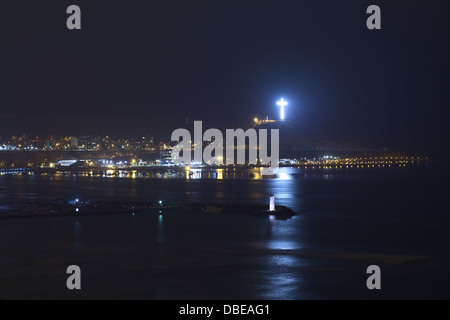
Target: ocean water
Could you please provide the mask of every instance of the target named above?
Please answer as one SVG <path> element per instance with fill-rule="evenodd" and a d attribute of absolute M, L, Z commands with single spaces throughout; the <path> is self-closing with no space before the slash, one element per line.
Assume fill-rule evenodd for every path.
<path fill-rule="evenodd" d="M 256 175 L 221 176 L 215 175 L 205 179 L 163 178 L 127 178 L 60 176 L 0 175 L 0 203 L 45 197 L 114 200 L 120 199 L 153 200 L 181 202 L 240 203 L 268 204 L 270 194 L 276 195 L 276 203 L 292 208 L 299 214 L 288 220 L 274 220 L 243 213 L 164 212 L 160 214 L 146 212 L 131 214 L 0 219 L 0 299 L 274 299 L 278 300 L 321 299 L 450 299 L 450 253 L 450 232 L 448 175 L 433 166 L 415 166 L 402 168 L 330 169 L 304 169 L 280 168 L 278 179 L 255 179 Z M 66 288 L 66 267 L 74 264 L 81 268 L 82 290 L 71 291 Z M 381 290 L 370 290 L 366 288 L 367 268 L 370 264 L 381 267 Z"/>

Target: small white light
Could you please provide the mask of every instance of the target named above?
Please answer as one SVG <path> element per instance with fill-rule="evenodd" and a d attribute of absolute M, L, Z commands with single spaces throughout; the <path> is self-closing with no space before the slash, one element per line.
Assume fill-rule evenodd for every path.
<path fill-rule="evenodd" d="M 78 212 L 79 212 L 79 208 L 76 208 L 75 211 Z"/>

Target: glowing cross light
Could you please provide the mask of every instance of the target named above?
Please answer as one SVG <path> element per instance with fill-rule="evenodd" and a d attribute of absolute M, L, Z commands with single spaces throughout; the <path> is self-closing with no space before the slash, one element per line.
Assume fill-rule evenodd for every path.
<path fill-rule="evenodd" d="M 280 119 L 283 120 L 284 120 L 285 116 L 284 111 L 284 107 L 288 104 L 282 97 L 281 100 L 277 102 L 277 105 L 281 107 L 280 112 Z"/>

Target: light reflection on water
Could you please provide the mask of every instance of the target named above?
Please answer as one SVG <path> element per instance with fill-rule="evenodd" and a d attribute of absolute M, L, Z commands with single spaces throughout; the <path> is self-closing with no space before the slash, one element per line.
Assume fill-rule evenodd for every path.
<path fill-rule="evenodd" d="M 263 291 L 262 296 L 263 299 L 280 300 L 294 300 L 299 299 L 298 294 L 301 289 L 301 280 L 296 276 L 294 277 L 291 273 L 280 272 L 272 273 L 268 272 L 266 275 L 267 280 L 267 284 L 262 287 Z"/>
<path fill-rule="evenodd" d="M 292 173 L 298 173 L 301 169 L 290 167 L 277 168 L 273 170 L 274 176 L 266 176 L 266 172 L 268 172 L 268 168 L 259 167 L 251 168 L 237 168 L 232 166 L 224 168 L 215 168 L 211 167 L 197 168 L 181 168 L 151 169 L 151 168 L 135 170 L 124 170 L 120 169 L 114 170 L 109 169 L 104 171 L 94 171 L 74 173 L 65 172 L 50 174 L 42 174 L 42 176 L 59 177 L 63 177 L 67 176 L 76 179 L 76 177 L 102 178 L 115 179 L 181 179 L 211 179 L 215 180 L 230 179 L 246 179 L 259 180 L 264 179 L 287 180 L 292 179 Z M 38 175 L 30 172 L 30 176 Z M 19 174 L 15 176 L 23 176 Z"/>
<path fill-rule="evenodd" d="M 298 266 L 300 265 L 299 260 L 298 258 L 291 256 L 288 254 L 284 255 L 275 255 L 270 258 L 271 262 L 274 266 L 281 267 L 293 267 Z"/>
<path fill-rule="evenodd" d="M 158 220 L 157 235 L 157 242 L 159 243 L 163 243 L 164 241 L 164 221 L 163 214 L 159 214 Z"/>
<path fill-rule="evenodd" d="M 278 239 L 274 239 L 274 240 L 268 242 L 267 247 L 268 249 L 275 250 L 295 250 L 300 248 L 300 244 L 295 241 L 291 240 Z"/>
<path fill-rule="evenodd" d="M 280 205 L 284 205 L 295 209 L 301 207 L 299 202 L 302 195 L 301 184 L 298 179 L 294 179 L 294 174 L 298 173 L 298 169 L 292 168 L 278 168 L 277 178 L 268 180 L 269 188 L 274 193 L 275 197 L 276 204 Z"/>
<path fill-rule="evenodd" d="M 269 196 L 274 193 L 277 205 L 286 205 L 301 214 L 288 220 L 267 220 L 247 214 L 229 214 L 223 213 L 207 215 L 182 212 L 151 215 L 137 212 L 135 216 L 130 215 L 86 216 L 40 219 L 19 219 L 3 220 L 0 225 L 1 261 L 13 261 L 14 265 L 4 265 L 3 272 L 13 277 L 2 277 L 10 282 L 0 285 L 0 296 L 7 297 L 23 279 L 22 270 L 31 280 L 30 287 L 46 287 L 45 278 L 41 279 L 38 266 L 43 256 L 56 257 L 55 261 L 70 261 L 78 256 L 94 275 L 91 280 L 103 277 L 104 284 L 114 278 L 118 296 L 122 292 L 133 294 L 135 298 L 150 297 L 190 298 L 195 297 L 236 298 L 301 299 L 313 294 L 321 298 L 323 269 L 314 267 L 327 263 L 337 263 L 333 255 L 322 255 L 321 252 L 390 252 L 393 239 L 399 239 L 398 230 L 402 230 L 401 243 L 394 249 L 426 255 L 431 247 L 441 255 L 448 236 L 436 221 L 443 218 L 437 215 L 424 220 L 421 208 L 426 208 L 438 198 L 446 199 L 441 187 L 428 194 L 428 184 L 417 180 L 416 173 L 408 180 L 401 178 L 387 180 L 359 175 L 354 176 L 333 171 L 333 175 L 281 167 L 275 179 L 237 179 L 244 174 L 224 169 L 222 181 L 216 171 L 216 179 L 117 179 L 71 176 L 2 176 L 0 180 L 0 198 L 3 208 L 15 197 L 31 198 L 50 195 L 63 198 L 116 199 L 120 198 L 187 202 L 252 203 L 269 205 Z M 357 299 L 360 285 L 359 275 L 354 273 L 351 291 Z M 399 204 L 409 205 L 403 219 Z M 374 227 L 380 234 L 371 234 L 373 239 L 366 236 Z M 330 271 L 327 281 L 338 281 Z M 410 206 L 412 198 L 417 199 L 418 205 Z M 38 292 L 46 298 L 50 290 Z M 432 216 L 438 210 L 425 210 Z M 435 279 L 427 278 L 428 284 L 434 284 Z M 426 237 L 417 237 L 418 232 L 424 232 Z M 55 282 L 55 289 L 62 285 Z M 259 173 L 249 169 L 247 173 Z M 398 215 L 398 221 L 391 218 Z"/>
<path fill-rule="evenodd" d="M 73 248 L 75 251 L 79 251 L 82 250 L 81 231 L 81 225 L 80 221 L 76 220 L 75 219 L 74 226 L 73 244 Z"/>
<path fill-rule="evenodd" d="M 268 250 L 269 254 L 265 256 L 264 263 L 265 268 L 262 271 L 264 283 L 261 287 L 261 299 L 281 299 L 285 300 L 294 299 L 298 299 L 301 291 L 301 269 L 304 264 L 301 258 L 296 255 L 303 246 L 300 237 L 301 224 L 299 220 L 295 221 L 288 221 L 272 219 L 270 216 L 267 220 L 266 241 L 264 241 L 264 248 Z"/>
<path fill-rule="evenodd" d="M 269 255 L 266 260 L 267 269 L 263 272 L 265 284 L 263 285 L 261 294 L 263 299 L 289 300 L 294 299 L 299 299 L 299 295 L 301 292 L 302 276 L 300 270 L 304 265 L 302 262 L 301 258 L 295 256 L 295 253 L 285 250 L 275 254 Z"/>

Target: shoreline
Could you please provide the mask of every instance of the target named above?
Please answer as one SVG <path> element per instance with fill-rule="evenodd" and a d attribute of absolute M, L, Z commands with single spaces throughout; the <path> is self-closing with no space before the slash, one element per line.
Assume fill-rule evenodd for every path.
<path fill-rule="evenodd" d="M 0 213 L 0 219 L 30 218 L 49 217 L 65 217 L 74 216 L 132 214 L 163 214 L 173 212 L 186 212 L 204 214 L 214 214 L 218 213 L 233 214 L 248 214 L 263 217 L 272 217 L 278 220 L 287 220 L 298 214 L 291 209 L 285 206 L 275 205 L 275 211 L 268 211 L 268 205 L 252 204 L 230 204 L 208 203 L 169 203 L 166 205 L 160 205 L 153 202 L 105 201 L 72 203 L 68 201 L 58 202 L 57 200 L 49 201 L 17 202 L 13 204 L 3 204 Z"/>

